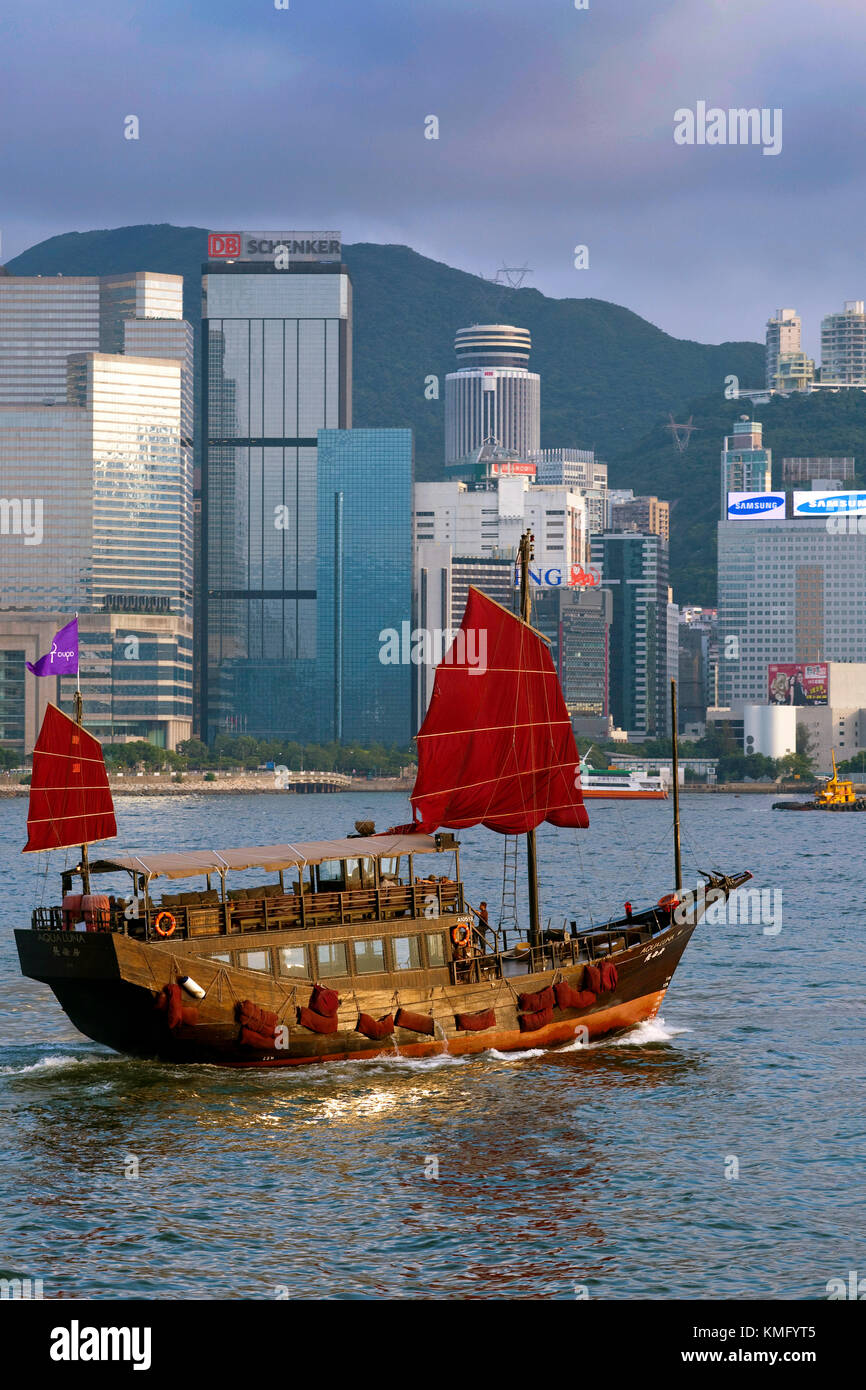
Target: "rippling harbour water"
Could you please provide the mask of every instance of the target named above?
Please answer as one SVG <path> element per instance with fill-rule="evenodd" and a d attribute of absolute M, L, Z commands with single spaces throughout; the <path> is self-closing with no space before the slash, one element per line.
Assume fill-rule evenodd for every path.
<path fill-rule="evenodd" d="M 864 1267 L 861 1187 L 864 1127 L 863 1052 L 866 980 L 862 947 L 866 817 L 773 814 L 770 796 L 684 797 L 684 877 L 692 885 L 698 868 L 751 869 L 758 887 L 781 890 L 782 924 L 703 925 L 682 960 L 657 1021 L 584 1049 L 458 1059 L 388 1060 L 244 1073 L 207 1067 L 182 1069 L 120 1058 L 77 1034 L 47 988 L 20 977 L 12 935 L 36 902 L 57 900 L 60 864 L 20 855 L 26 802 L 0 802 L 4 872 L 0 1057 L 3 1230 L 0 1275 L 42 1278 L 46 1298 L 374 1298 L 573 1299 L 579 1284 L 594 1298 L 826 1298 L 826 1281 Z M 589 832 L 539 831 L 543 910 L 553 924 L 618 912 L 626 898 L 641 906 L 671 889 L 670 804 L 593 803 Z M 343 835 L 362 816 L 384 827 L 407 816 L 403 797 L 351 793 L 318 797 L 260 796 L 120 799 L 119 843 L 128 848 L 263 843 Z M 486 831 L 460 832 L 469 899 L 487 898 L 495 921 L 502 875 L 501 841 Z M 129 1155 L 139 1159 L 139 1179 L 124 1176 Z"/>

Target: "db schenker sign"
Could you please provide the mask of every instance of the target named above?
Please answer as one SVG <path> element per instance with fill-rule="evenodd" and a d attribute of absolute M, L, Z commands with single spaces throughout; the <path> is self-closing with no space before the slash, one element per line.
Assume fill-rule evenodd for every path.
<path fill-rule="evenodd" d="M 340 261 L 342 253 L 341 234 L 334 231 L 249 232 L 211 233 L 208 237 L 208 259 L 231 259 L 246 262 L 273 261 L 278 253 L 292 261 Z"/>

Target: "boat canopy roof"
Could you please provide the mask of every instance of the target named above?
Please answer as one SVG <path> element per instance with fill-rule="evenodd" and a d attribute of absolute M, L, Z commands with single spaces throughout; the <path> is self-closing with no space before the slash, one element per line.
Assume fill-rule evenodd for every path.
<path fill-rule="evenodd" d="M 429 853 L 456 847 L 453 837 L 421 834 L 369 835 L 335 840 L 235 848 L 156 852 L 143 851 L 112 854 L 92 866 L 93 870 L 106 872 L 122 869 L 152 878 L 162 875 L 170 879 L 179 879 L 204 874 L 260 868 L 266 871 L 275 871 L 340 859 L 395 857 L 402 854 Z"/>

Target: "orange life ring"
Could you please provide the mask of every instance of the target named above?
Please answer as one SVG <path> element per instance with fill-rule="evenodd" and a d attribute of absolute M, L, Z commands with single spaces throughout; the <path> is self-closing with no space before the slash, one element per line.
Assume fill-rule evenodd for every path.
<path fill-rule="evenodd" d="M 679 904 L 679 899 L 676 894 L 667 894 L 658 900 L 657 906 L 663 910 L 672 912 Z"/>
<path fill-rule="evenodd" d="M 157 916 L 154 923 L 154 929 L 159 936 L 165 938 L 171 937 L 174 933 L 177 925 L 176 920 L 173 914 L 167 911 L 161 911 Z M 163 928 L 161 924 L 165 918 L 168 922 L 167 928 Z"/>
<path fill-rule="evenodd" d="M 466 923 L 457 925 L 452 928 L 451 935 L 452 942 L 456 945 L 465 945 L 470 939 L 471 934 L 469 926 Z"/>

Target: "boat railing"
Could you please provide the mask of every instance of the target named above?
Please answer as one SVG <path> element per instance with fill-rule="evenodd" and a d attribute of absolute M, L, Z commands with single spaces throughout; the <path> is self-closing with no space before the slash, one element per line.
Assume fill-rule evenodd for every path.
<path fill-rule="evenodd" d="M 626 919 L 602 928 L 557 940 L 547 941 L 541 945 L 475 955 L 467 959 L 456 959 L 451 962 L 452 984 L 476 983 L 513 974 L 533 974 L 607 959 L 610 955 L 647 942 L 669 925 L 669 919 L 657 913 L 645 914 L 647 920 Z"/>
<path fill-rule="evenodd" d="M 93 930 L 121 932 L 151 941 L 209 935 L 233 935 L 271 930 L 310 929 L 325 925 L 348 926 L 358 922 L 397 919 L 401 917 L 435 919 L 464 912 L 464 890 L 461 882 L 421 880 L 413 884 L 392 884 L 330 892 L 305 891 L 267 895 L 240 896 L 241 889 L 224 901 L 202 902 L 200 894 L 189 894 L 196 902 L 176 902 L 171 894 L 142 906 L 139 915 L 126 918 L 125 907 L 115 904 L 90 925 Z M 36 908 L 32 915 L 32 928 L 40 930 L 71 930 L 75 925 L 60 907 Z"/>

